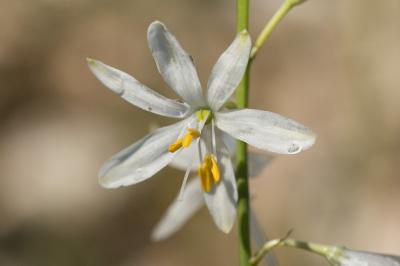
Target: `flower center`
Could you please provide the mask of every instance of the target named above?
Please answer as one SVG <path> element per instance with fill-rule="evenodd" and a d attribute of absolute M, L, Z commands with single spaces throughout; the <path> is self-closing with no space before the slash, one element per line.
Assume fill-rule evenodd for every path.
<path fill-rule="evenodd" d="M 198 173 L 200 177 L 202 187 L 205 192 L 210 192 L 213 184 L 217 184 L 220 180 L 220 170 L 218 164 L 214 155 L 210 154 L 206 154 L 203 161 L 199 166 L 198 171 Z"/>
<path fill-rule="evenodd" d="M 194 113 L 196 114 L 196 115 L 199 122 L 204 121 L 202 120 L 207 119 L 205 122 L 205 125 L 209 124 L 211 122 L 212 118 L 212 112 L 208 109 L 200 109 Z"/>
<path fill-rule="evenodd" d="M 198 138 L 197 143 L 199 146 L 197 150 L 199 154 L 199 161 L 202 161 L 198 168 L 198 172 L 201 182 L 202 189 L 207 193 L 211 191 L 213 185 L 218 184 L 221 178 L 220 171 L 217 160 L 216 153 L 215 133 L 214 128 L 214 123 L 211 110 L 203 108 L 205 109 L 200 109 L 195 112 L 197 119 L 197 129 L 188 127 L 184 136 L 177 139 L 174 143 L 170 144 L 168 148 L 169 152 L 173 153 L 183 148 L 189 147 L 194 140 Z M 203 130 L 204 126 L 210 124 L 211 124 L 211 139 L 208 138 L 203 136 L 203 140 L 205 140 L 206 145 L 209 145 L 211 140 L 211 146 L 208 150 L 212 150 L 212 153 L 206 153 L 204 157 L 202 155 L 202 149 L 199 141 Z M 183 191 L 192 166 L 191 162 L 186 171 L 179 195 L 180 198 L 183 194 Z"/>

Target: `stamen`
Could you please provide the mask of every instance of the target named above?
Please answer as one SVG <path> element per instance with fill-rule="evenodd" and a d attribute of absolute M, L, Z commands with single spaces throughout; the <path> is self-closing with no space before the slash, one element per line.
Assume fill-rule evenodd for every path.
<path fill-rule="evenodd" d="M 187 167 L 182 183 L 178 197 L 178 201 L 179 201 L 183 200 L 184 192 L 187 182 L 190 172 L 191 172 L 193 163 L 195 159 L 194 159 L 196 155 L 196 151 L 194 150 L 190 161 L 188 166 Z M 188 131 L 196 134 L 197 130 L 189 128 Z M 196 142 L 196 146 L 197 144 L 199 147 L 200 139 L 199 137 Z"/>
<path fill-rule="evenodd" d="M 193 140 L 194 139 L 199 137 L 200 136 L 200 132 L 197 130 L 192 128 L 188 128 L 187 130 L 188 132 L 183 139 L 182 144 L 182 146 L 186 148 L 190 146 L 190 145 Z"/>
<path fill-rule="evenodd" d="M 193 159 L 190 164 L 186 170 L 182 183 L 178 197 L 179 202 L 180 201 L 183 200 L 184 196 L 184 190 L 186 186 L 187 181 L 190 173 L 191 167 L 192 169 L 192 165 Z"/>
<path fill-rule="evenodd" d="M 200 165 L 198 171 L 200 178 L 202 187 L 205 192 L 209 192 L 211 191 L 212 181 L 211 173 L 204 164 L 202 165 Z"/>
<path fill-rule="evenodd" d="M 216 148 L 216 140 L 215 129 L 214 120 L 211 121 L 212 137 L 212 144 L 213 154 L 217 155 Z"/>
<path fill-rule="evenodd" d="M 215 183 L 218 183 L 220 179 L 220 170 L 216 160 L 215 160 L 214 156 L 211 155 L 210 158 L 211 156 L 211 171 L 213 179 Z"/>
<path fill-rule="evenodd" d="M 200 137 L 200 133 L 197 129 L 189 128 L 188 127 L 186 135 L 182 138 L 180 138 L 174 143 L 169 145 L 169 152 L 173 153 L 183 147 L 185 148 L 189 147 L 193 140 Z"/>
<path fill-rule="evenodd" d="M 179 139 L 174 143 L 169 145 L 169 152 L 173 153 L 180 149 L 183 145 L 182 141 L 183 141 L 181 137 L 180 139 Z"/>
<path fill-rule="evenodd" d="M 199 141 L 197 142 L 198 150 L 198 159 L 200 163 L 202 160 L 202 154 L 201 145 L 201 141 Z"/>
<path fill-rule="evenodd" d="M 209 192 L 211 191 L 211 187 L 213 184 L 217 184 L 220 180 L 220 170 L 216 160 L 215 159 L 214 155 L 210 154 L 207 154 L 204 159 L 203 163 L 201 163 L 198 169 L 198 171 L 201 181 L 202 187 L 205 192 Z"/>

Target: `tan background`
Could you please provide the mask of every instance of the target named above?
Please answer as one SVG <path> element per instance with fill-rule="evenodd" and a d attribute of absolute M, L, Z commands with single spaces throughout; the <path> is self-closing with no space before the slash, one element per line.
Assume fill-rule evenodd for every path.
<path fill-rule="evenodd" d="M 158 75 L 146 43 L 146 31 L 150 21 L 159 20 L 164 21 L 186 49 L 194 56 L 203 85 L 213 64 L 234 36 L 235 3 L 227 0 L 169 1 L 22 0 L 10 1 L 0 0 L 0 265 L 12 266 L 83 265 L 163 265 L 238 265 L 236 229 L 229 235 L 221 234 L 214 226 L 205 209 L 181 231 L 166 242 L 154 244 L 147 239 L 151 229 L 178 191 L 183 173 L 167 168 L 150 180 L 135 186 L 116 190 L 103 190 L 97 183 L 97 170 L 108 157 L 148 132 L 149 128 L 172 122 L 131 106 L 103 87 L 89 72 L 85 62 L 85 56 L 94 57 L 134 75 L 138 79 L 167 96 L 175 97 Z M 311 150 L 295 156 L 280 156 L 251 184 L 255 210 L 269 237 L 279 237 L 294 227 L 294 237 L 318 242 L 343 244 L 352 248 L 400 254 L 400 172 L 400 79 L 400 2 L 396 0 L 375 1 L 367 0 L 310 0 L 290 14 L 260 52 L 252 70 L 250 103 L 252 107 L 274 111 L 299 121 L 313 129 L 318 135 L 318 142 Z M 254 0 L 251 4 L 251 32 L 253 39 L 280 3 L 276 0 Z M 327 265 L 322 259 L 298 251 L 281 249 L 276 253 L 282 265 Z"/>

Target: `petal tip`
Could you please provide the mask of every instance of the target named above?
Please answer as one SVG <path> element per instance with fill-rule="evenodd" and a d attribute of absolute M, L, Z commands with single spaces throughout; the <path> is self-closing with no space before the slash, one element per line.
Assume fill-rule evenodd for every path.
<path fill-rule="evenodd" d="M 153 25 L 159 25 L 163 26 L 164 25 L 161 21 L 157 20 L 154 21 L 150 24 Z"/>
<path fill-rule="evenodd" d="M 153 21 L 149 26 L 148 30 L 149 32 L 153 30 L 156 30 L 162 28 L 160 29 L 165 30 L 166 27 L 165 24 L 160 21 L 156 20 L 157 21 Z"/>
<path fill-rule="evenodd" d="M 300 144 L 300 143 L 293 142 L 291 146 L 288 149 L 288 154 L 296 154 L 309 149 L 315 144 L 316 140 L 316 134 L 312 133 L 314 132 L 309 132 L 308 139 L 304 141 Z"/>
<path fill-rule="evenodd" d="M 107 189 L 114 189 L 119 187 L 119 184 L 113 183 L 114 182 L 109 182 L 109 180 L 107 180 L 107 176 L 103 174 L 99 174 L 98 178 L 98 182 L 101 187 Z"/>
<path fill-rule="evenodd" d="M 317 134 L 313 133 L 315 132 L 310 131 L 309 134 L 309 138 L 308 142 L 307 149 L 314 145 L 316 141 L 317 137 Z"/>
<path fill-rule="evenodd" d="M 86 60 L 87 63 L 89 67 L 92 71 L 96 71 L 97 69 L 97 71 L 101 69 L 102 63 L 99 61 L 95 59 L 87 57 Z M 95 75 L 95 72 L 94 73 Z"/>
<path fill-rule="evenodd" d="M 86 57 L 86 60 L 89 65 L 93 64 L 97 61 L 96 60 L 89 57 Z"/>
<path fill-rule="evenodd" d="M 233 223 L 229 224 L 226 224 L 218 225 L 218 227 L 223 233 L 228 234 L 230 233 L 233 227 Z"/>
<path fill-rule="evenodd" d="M 160 242 L 166 239 L 167 238 L 164 234 L 163 235 L 160 231 L 158 227 L 156 227 L 152 232 L 150 236 L 150 240 L 153 242 Z"/>
<path fill-rule="evenodd" d="M 95 70 L 96 67 L 97 69 L 99 65 L 99 61 L 89 57 L 88 58 L 87 56 L 86 61 L 88 65 L 91 70 Z"/>

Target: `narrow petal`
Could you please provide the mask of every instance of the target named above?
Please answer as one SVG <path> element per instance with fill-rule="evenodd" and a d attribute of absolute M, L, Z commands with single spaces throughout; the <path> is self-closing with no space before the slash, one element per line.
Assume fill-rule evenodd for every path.
<path fill-rule="evenodd" d="M 220 137 L 217 137 L 218 158 L 218 162 L 221 172 L 221 179 L 218 184 L 214 185 L 209 193 L 204 192 L 205 201 L 212 217 L 215 223 L 222 232 L 229 233 L 233 226 L 236 216 L 237 192 L 234 171 L 228 150 L 223 143 Z"/>
<path fill-rule="evenodd" d="M 184 192 L 183 199 L 178 199 L 179 195 L 169 207 L 160 222 L 157 224 L 152 233 L 151 238 L 154 241 L 160 241 L 165 239 L 169 237 L 184 226 L 184 225 L 204 204 L 204 199 L 202 195 L 202 191 L 198 176 L 189 181 L 186 187 Z"/>
<path fill-rule="evenodd" d="M 164 80 L 184 101 L 188 103 L 194 108 L 199 107 L 204 105 L 204 101 L 202 95 L 201 86 L 195 67 L 191 58 L 183 49 L 173 35 L 169 31 L 163 23 L 156 21 L 149 26 L 148 33 L 148 43 L 158 69 Z"/>
<path fill-rule="evenodd" d="M 175 142 L 181 132 L 192 118 L 190 117 L 182 121 L 166 127 L 161 128 L 151 133 L 114 156 L 104 164 L 99 173 L 99 181 L 102 186 L 108 188 L 114 188 L 131 185 L 142 181 L 152 176 L 168 164 L 172 159 L 175 154 L 168 151 L 169 144 Z"/>
<path fill-rule="evenodd" d="M 268 151 L 284 154 L 293 154 L 308 149 L 314 144 L 316 136 L 311 130 L 294 121 L 277 114 L 270 112 L 251 109 L 243 109 L 224 112 L 220 112 L 216 114 L 216 124 L 218 128 L 226 132 L 234 137 L 243 141 L 257 148 Z"/>
<path fill-rule="evenodd" d="M 87 59 L 90 68 L 92 72 L 104 85 L 127 101 L 140 108 L 150 112 L 168 117 L 181 118 L 187 115 L 189 107 L 185 104 L 165 97 L 147 87 L 128 74 L 94 59 Z"/>
<path fill-rule="evenodd" d="M 220 57 L 214 66 L 208 82 L 207 100 L 211 108 L 215 111 L 219 110 L 220 108 L 228 99 L 233 93 L 240 82 L 246 69 L 251 48 L 251 39 L 246 30 L 237 35 L 232 43 Z"/>

